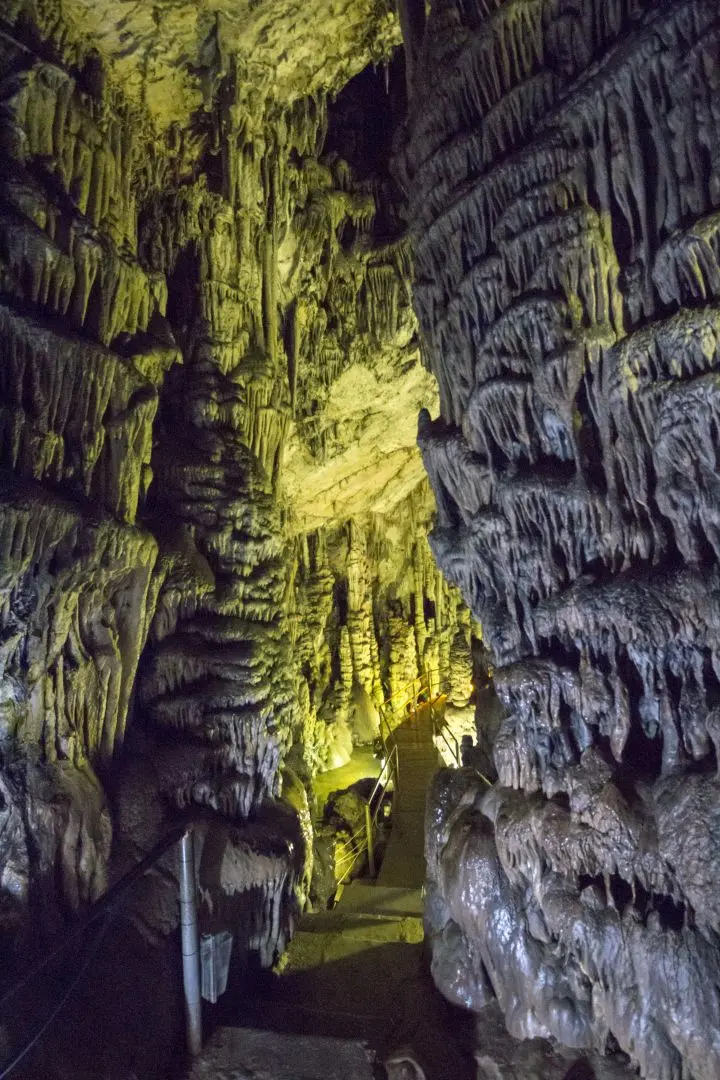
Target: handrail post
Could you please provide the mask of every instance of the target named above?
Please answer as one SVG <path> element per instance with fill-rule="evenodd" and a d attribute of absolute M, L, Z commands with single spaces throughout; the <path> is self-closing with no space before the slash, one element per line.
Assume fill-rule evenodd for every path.
<path fill-rule="evenodd" d="M 374 879 L 376 872 L 374 845 L 373 828 L 370 803 L 366 801 L 365 808 L 365 823 L 367 839 L 368 867 L 370 877 Z"/>
<path fill-rule="evenodd" d="M 194 849 L 194 836 L 190 828 L 183 834 L 180 844 L 180 915 L 187 1044 L 188 1053 L 192 1056 L 197 1056 L 202 1048 L 202 1023 L 199 938 L 197 912 Z"/>

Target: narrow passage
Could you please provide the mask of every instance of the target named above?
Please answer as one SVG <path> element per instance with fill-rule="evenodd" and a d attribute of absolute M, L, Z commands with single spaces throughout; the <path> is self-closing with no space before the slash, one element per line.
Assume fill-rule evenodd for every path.
<path fill-rule="evenodd" d="M 352 881 L 333 910 L 305 914 L 285 957 L 282 974 L 264 973 L 243 997 L 233 1002 L 234 1021 L 242 1028 L 222 1028 L 212 1037 L 202 1057 L 192 1070 L 191 1080 L 245 1080 L 249 1077 L 277 1080 L 373 1080 L 373 1060 L 387 1063 L 389 1076 L 435 1080 L 470 1080 L 474 1073 L 470 1057 L 458 1051 L 458 1029 L 467 1029 L 469 1046 L 473 1019 L 446 1003 L 432 984 L 423 942 L 424 820 L 426 790 L 432 776 L 442 763 L 434 744 L 430 705 L 423 705 L 394 730 L 399 754 L 399 783 L 394 798 L 391 834 L 377 879 Z"/>

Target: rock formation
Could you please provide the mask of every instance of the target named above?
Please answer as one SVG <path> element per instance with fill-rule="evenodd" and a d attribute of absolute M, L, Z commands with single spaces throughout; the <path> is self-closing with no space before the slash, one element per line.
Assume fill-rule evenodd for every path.
<path fill-rule="evenodd" d="M 10 925 L 30 902 L 47 929 L 57 917 L 56 903 L 76 905 L 102 891 L 110 842 L 109 814 L 95 771 L 122 747 L 132 688 L 153 613 L 158 585 L 158 541 L 137 519 L 138 506 L 146 494 L 159 386 L 179 354 L 163 333 L 167 283 L 139 264 L 134 234 L 137 192 L 131 181 L 144 147 L 130 110 L 91 96 L 65 68 L 34 55 L 20 39 L 4 33 L 0 41 L 1 84 L 0 139 L 4 160 L 0 212 L 2 360 L 2 634 L 3 892 Z"/>
<path fill-rule="evenodd" d="M 720 282 L 718 152 L 720 131 L 717 5 L 709 0 L 679 2 L 440 0 L 433 5 L 413 84 L 405 167 L 414 240 L 415 303 L 427 356 L 440 388 L 440 417 L 420 417 L 419 440 L 439 509 L 431 546 L 445 575 L 459 586 L 493 654 L 505 716 L 493 749 L 499 780 L 491 791 L 471 772 L 439 777 L 429 813 L 430 918 L 437 981 L 450 998 L 477 1009 L 497 996 L 512 1035 L 551 1038 L 574 1047 L 619 1048 L 652 1080 L 710 1080 L 720 1074 L 718 858 L 718 538 L 715 510 L 718 430 L 716 420 Z"/>
<path fill-rule="evenodd" d="M 419 0 L 245 0 L 118 5 L 117 0 L 7 0 L 0 22 L 0 936 L 21 958 L 31 936 L 51 934 L 181 819 L 196 823 L 204 919 L 232 925 L 240 948 L 268 966 L 283 947 L 311 887 L 312 779 L 376 736 L 379 704 L 424 670 L 448 693 L 456 734 L 468 734 L 480 636 L 490 651 L 504 718 L 481 711 L 475 759 L 494 787 L 471 769 L 439 774 L 429 811 L 429 922 L 436 980 L 449 998 L 479 1011 L 494 996 L 512 1035 L 549 1038 L 588 1051 L 620 1048 L 652 1080 L 713 1080 L 720 1075 L 718 797 L 720 662 L 717 381 L 720 334 L 720 28 L 714 0 L 434 0 L 428 12 Z M 134 919 L 148 937 L 171 930 L 177 911 L 170 865 L 145 880 L 134 901 Z M 391 57 L 403 31 L 406 58 Z"/>
<path fill-rule="evenodd" d="M 267 964 L 281 951 L 308 890 L 312 841 L 307 800 L 316 771 L 345 762 L 354 744 L 377 735 L 378 704 L 429 665 L 447 676 L 462 606 L 433 563 L 425 535 L 434 508 L 415 443 L 416 412 L 437 399 L 433 377 L 422 367 L 410 292 L 411 256 L 388 159 L 406 95 L 402 66 L 371 68 L 400 40 L 397 19 L 384 2 L 298 6 L 237 3 L 237 10 L 198 13 L 193 2 L 118 13 L 113 3 L 10 1 L 0 24 L 0 571 L 0 901 L 2 941 L 21 951 L 29 935 L 47 935 L 139 858 L 177 819 L 196 821 L 205 916 L 215 925 L 222 911 L 240 943 Z M 173 927 L 177 900 L 168 865 L 137 889 L 133 918 L 150 937 Z M 316 64 L 318 40 L 337 45 Z"/>

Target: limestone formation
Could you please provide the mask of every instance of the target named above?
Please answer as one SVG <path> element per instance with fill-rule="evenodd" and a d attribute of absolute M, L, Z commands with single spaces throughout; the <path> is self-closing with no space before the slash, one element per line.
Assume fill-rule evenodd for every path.
<path fill-rule="evenodd" d="M 32 53 L 20 39 L 4 33 L 0 41 L 0 140 L 4 161 L 0 191 L 1 498 L 2 751 L 3 927 L 14 938 L 34 909 L 41 930 L 56 929 L 63 914 L 98 896 L 105 886 L 111 831 L 109 810 L 95 769 L 108 764 L 122 747 L 139 659 L 153 615 L 158 589 L 158 539 L 136 518 L 149 484 L 153 424 L 164 374 L 180 355 L 165 331 L 166 283 L 139 265 L 133 238 L 138 207 L 130 182 L 144 145 L 129 106 L 93 98 L 64 67 Z"/>
<path fill-rule="evenodd" d="M 651 1080 L 715 1080 L 720 1073 L 720 917 L 718 863 L 720 709 L 718 484 L 720 312 L 720 33 L 716 0 L 370 0 L 155 0 L 6 0 L 0 22 L 0 942 L 19 958 L 97 897 L 179 820 L 194 823 L 205 927 L 232 927 L 240 960 L 273 965 L 312 889 L 332 868 L 312 865 L 313 778 L 377 739 L 384 700 L 403 709 L 419 674 L 447 696 L 451 734 L 478 737 L 464 768 L 439 774 L 428 810 L 428 921 L 436 982 L 453 1002 L 504 1019 L 512 1035 L 573 1046 L 584 1061 L 619 1048 Z M 178 916 L 170 859 L 137 888 L 130 915 L 149 941 L 170 933 Z M 479 688 L 478 670 L 492 664 L 495 685 Z M 477 1058 L 483 1075 L 495 1069 L 488 1047 Z"/>
<path fill-rule="evenodd" d="M 499 783 L 490 793 L 473 773 L 439 779 L 430 816 L 430 923 L 435 939 L 434 971 L 447 996 L 479 1010 L 494 993 L 512 1034 L 602 1050 L 619 1045 L 645 1077 L 709 1080 L 720 1072 L 716 827 L 718 812 L 716 708 L 718 693 L 717 532 L 713 507 L 717 449 L 714 396 L 718 364 L 718 22 L 715 2 L 503 2 L 444 0 L 433 5 L 414 81 L 405 166 L 414 241 L 415 304 L 442 403 L 437 421 L 421 413 L 418 437 L 439 508 L 432 548 L 446 576 L 460 587 L 494 656 L 496 684 L 506 711 L 494 748 Z"/>
<path fill-rule="evenodd" d="M 414 439 L 417 409 L 436 406 L 434 379 L 422 366 L 410 291 L 411 253 L 388 158 L 405 102 L 403 70 L 370 69 L 346 93 L 341 87 L 372 60 L 387 60 L 400 31 L 392 9 L 383 2 L 278 6 L 238 3 L 233 11 L 173 4 L 119 14 L 114 4 L 11 0 L 0 27 L 0 468 L 0 695 L 0 883 L 3 941 L 21 949 L 28 933 L 48 934 L 142 856 L 176 820 L 195 821 L 205 920 L 230 924 L 238 945 L 269 965 L 282 949 L 308 893 L 313 845 L 307 807 L 313 777 L 378 736 L 378 705 L 426 666 L 432 647 L 447 677 L 458 604 L 434 567 L 425 536 L 433 509 Z M 173 927 L 177 913 L 173 877 L 165 866 L 139 886 L 132 908 L 133 921 L 153 940 Z M 336 45 L 320 59 L 317 39 Z M 280 40 L 291 44 L 278 68 Z"/>

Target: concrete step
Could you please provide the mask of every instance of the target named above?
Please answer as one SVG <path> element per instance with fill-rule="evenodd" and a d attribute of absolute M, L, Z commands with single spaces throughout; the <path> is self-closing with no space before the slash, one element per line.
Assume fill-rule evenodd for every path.
<path fill-rule="evenodd" d="M 241 1018 L 243 1025 L 286 1032 L 325 1035 L 366 1041 L 378 1050 L 394 1042 L 393 1033 L 414 1022 L 417 1014 L 416 996 L 430 979 L 425 967 L 423 942 L 365 939 L 344 932 L 339 934 L 300 933 L 295 937 L 282 972 L 257 979 L 252 989 L 243 1000 L 236 999 L 234 1017 Z M 419 919 L 397 921 L 392 929 L 415 923 L 419 937 L 423 930 Z M 380 927 L 385 935 L 389 922 L 383 922 Z M 374 926 L 376 933 L 380 924 L 376 920 Z"/>
<path fill-rule="evenodd" d="M 410 784 L 427 786 L 427 785 L 437 770 L 434 762 L 430 768 L 423 765 L 415 768 L 400 758 L 400 778 L 399 791 L 402 792 Z"/>
<path fill-rule="evenodd" d="M 417 792 L 413 791 L 406 791 L 399 797 L 394 809 L 394 813 L 393 828 L 399 814 L 406 813 L 411 813 L 420 818 L 420 829 L 422 830 L 423 824 L 422 817 L 423 819 L 426 803 L 426 793 L 424 788 Z"/>
<path fill-rule="evenodd" d="M 382 943 L 394 941 L 416 941 L 422 939 L 422 915 L 417 913 L 392 913 L 388 914 L 351 911 L 343 911 L 338 908 L 327 912 L 320 912 L 304 916 L 299 924 L 289 948 L 291 958 L 299 948 L 304 936 L 324 936 L 339 935 L 368 942 Z"/>
<path fill-rule="evenodd" d="M 366 912 L 337 907 L 330 910 L 311 913 L 303 916 L 295 932 L 314 933 L 326 933 L 333 932 L 338 933 L 373 924 L 375 922 L 393 924 L 405 918 L 417 918 L 421 915 L 417 912 L 384 912 L 380 911 Z"/>
<path fill-rule="evenodd" d="M 397 739 L 396 743 L 401 753 L 414 754 L 429 758 L 437 752 L 432 740 L 429 741 L 424 739 L 413 740 L 407 739 Z"/>
<path fill-rule="evenodd" d="M 373 1080 L 375 1073 L 375 1056 L 364 1042 L 312 1035 L 292 1034 L 241 1027 L 227 1027 L 216 1030 L 201 1055 L 192 1065 L 187 1080 L 261 1080 Z"/>
<path fill-rule="evenodd" d="M 385 1015 L 370 1001 L 347 1002 L 344 994 L 337 992 L 337 988 L 330 983 L 322 982 L 324 1001 L 312 994 L 313 987 L 278 995 L 274 998 L 260 997 L 249 1003 L 242 1013 L 243 1023 L 259 1030 L 276 1031 L 291 1035 L 310 1035 L 369 1044 L 377 1051 L 392 1030 L 393 1020 Z"/>
<path fill-rule="evenodd" d="M 435 766 L 439 759 L 437 752 L 432 748 L 428 749 L 427 747 L 420 748 L 404 746 L 400 746 L 399 749 L 401 767 L 404 762 L 408 767 L 424 765 L 429 768 Z"/>
<path fill-rule="evenodd" d="M 386 887 L 399 887 L 410 878 L 420 886 L 424 878 L 424 866 L 418 858 L 414 867 L 406 863 L 402 866 L 397 866 L 389 865 L 386 871 L 381 873 L 378 880 Z"/>
<path fill-rule="evenodd" d="M 368 914 L 422 917 L 424 906 L 421 889 L 403 887 L 387 888 L 372 882 L 364 882 L 356 880 L 344 888 L 339 908 L 343 913 L 354 912 Z"/>

